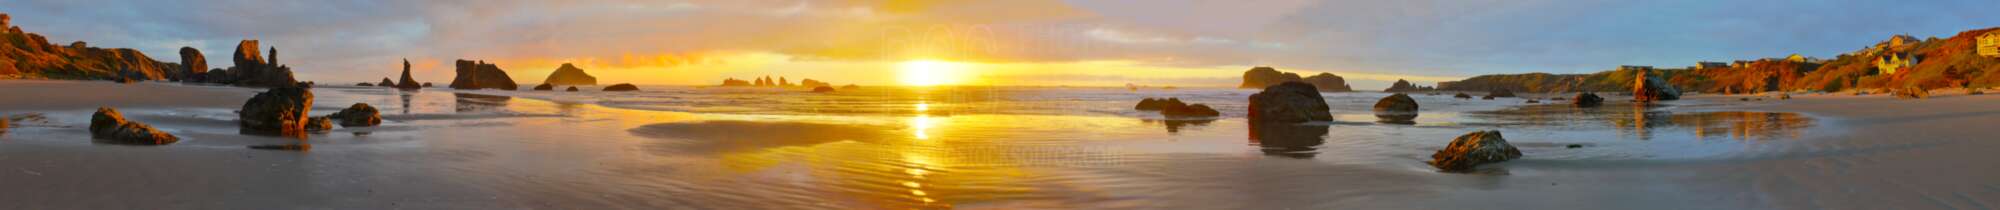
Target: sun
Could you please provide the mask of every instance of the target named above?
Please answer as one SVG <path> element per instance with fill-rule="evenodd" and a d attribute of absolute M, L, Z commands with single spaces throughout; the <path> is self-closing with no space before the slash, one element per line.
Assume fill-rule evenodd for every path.
<path fill-rule="evenodd" d="M 932 60 L 912 60 L 899 63 L 900 80 L 904 85 L 919 86 L 925 86 L 948 85 L 960 83 L 964 76 L 965 64 L 944 61 Z"/>

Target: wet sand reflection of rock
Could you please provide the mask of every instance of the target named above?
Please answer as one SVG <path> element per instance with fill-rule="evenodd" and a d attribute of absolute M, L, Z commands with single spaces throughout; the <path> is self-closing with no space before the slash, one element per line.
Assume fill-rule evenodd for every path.
<path fill-rule="evenodd" d="M 1501 124 L 1533 126 L 1590 126 L 1595 123 L 1576 123 L 1579 122 L 1601 122 L 1617 132 L 1642 140 L 1650 140 L 1666 135 L 1686 135 L 1697 140 L 1708 137 L 1723 136 L 1739 140 L 1799 139 L 1805 130 L 1817 124 L 1812 118 L 1797 113 L 1732 111 L 1704 112 L 1695 111 L 1685 112 L 1670 111 L 1663 105 L 1646 105 L 1632 104 L 1628 106 L 1577 107 L 1550 105 L 1527 106 L 1511 109 L 1482 112 L 1473 112 L 1471 116 L 1493 120 Z M 1667 132 L 1665 131 L 1686 131 L 1690 133 Z"/>
<path fill-rule="evenodd" d="M 1203 120 L 1164 120 L 1142 119 L 1143 122 L 1149 124 L 1162 124 L 1169 133 L 1178 133 L 1183 128 L 1191 126 L 1197 126 L 1195 127 L 1205 126 L 1215 121 L 1211 119 Z"/>
<path fill-rule="evenodd" d="M 500 96 L 460 93 L 453 93 L 456 102 L 455 111 L 460 112 L 481 112 L 496 109 L 504 106 L 513 98 L 506 96 Z"/>
<path fill-rule="evenodd" d="M 1325 137 L 1330 131 L 1328 125 L 1266 123 L 1250 122 L 1249 142 L 1253 145 L 1260 146 L 1264 154 L 1272 156 L 1304 159 L 1313 157 L 1317 155 L 1316 147 L 1322 145 L 1325 141 Z"/>

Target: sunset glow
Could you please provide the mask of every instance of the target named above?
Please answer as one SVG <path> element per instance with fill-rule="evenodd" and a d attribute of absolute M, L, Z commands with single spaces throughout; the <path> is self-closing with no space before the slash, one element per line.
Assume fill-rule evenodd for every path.
<path fill-rule="evenodd" d="M 903 85 L 918 86 L 954 85 L 961 83 L 966 79 L 968 70 L 965 64 L 933 60 L 914 60 L 902 62 L 898 65 L 899 79 Z"/>

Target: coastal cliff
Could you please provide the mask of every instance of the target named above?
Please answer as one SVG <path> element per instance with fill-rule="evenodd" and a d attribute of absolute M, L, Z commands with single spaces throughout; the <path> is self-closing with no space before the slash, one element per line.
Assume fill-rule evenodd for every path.
<path fill-rule="evenodd" d="M 182 63 L 160 62 L 136 50 L 125 48 L 104 49 L 90 46 L 85 42 L 79 41 L 63 46 L 53 44 L 41 35 L 24 31 L 20 27 L 11 25 L 11 18 L 5 14 L 0 14 L 0 39 L 0 79 L 104 80 L 125 81 L 139 81 L 158 80 L 198 82 L 260 87 L 298 86 L 289 68 L 277 63 L 275 47 L 271 49 L 269 59 L 261 55 L 256 40 L 242 40 L 233 59 L 235 65 L 227 69 L 208 70 L 205 57 L 196 48 L 184 47 L 179 50 Z"/>
<path fill-rule="evenodd" d="M 1686 91 L 1713 93 L 1749 93 L 1769 91 L 1838 91 L 1858 89 L 1898 89 L 1983 88 L 2000 86 L 2000 54 L 1981 54 L 1977 52 L 2000 50 L 2000 28 L 1988 28 L 1962 32 L 1950 38 L 1919 39 L 1905 35 L 1893 36 L 1888 40 L 1827 60 L 1795 56 L 1738 61 L 1730 63 L 1703 62 L 1684 68 L 1654 69 L 1648 66 L 1624 66 L 1613 70 L 1588 74 L 1559 74 L 1539 73 L 1484 75 L 1463 80 L 1440 83 L 1438 89 L 1457 91 L 1484 91 L 1502 89 L 1531 92 L 1564 92 L 1597 91 L 1613 92 L 1631 90 L 1637 71 L 1652 70 L 1653 74 Z"/>

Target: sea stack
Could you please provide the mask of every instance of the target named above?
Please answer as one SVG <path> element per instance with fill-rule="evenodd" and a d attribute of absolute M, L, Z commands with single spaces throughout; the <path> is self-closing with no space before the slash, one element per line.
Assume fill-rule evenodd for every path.
<path fill-rule="evenodd" d="M 1300 81 L 1304 80 L 1297 74 L 1280 72 L 1271 67 L 1255 67 L 1243 73 L 1243 81 L 1238 88 L 1264 88 L 1286 82 Z"/>
<path fill-rule="evenodd" d="M 1295 123 L 1313 121 L 1331 121 L 1332 117 L 1329 107 L 1323 98 L 1313 85 L 1301 82 L 1285 82 L 1265 88 L 1262 92 L 1250 95 L 1248 107 L 1249 111 L 1248 117 L 1251 121 Z"/>
<path fill-rule="evenodd" d="M 518 86 L 505 72 L 494 64 L 486 63 L 482 61 L 462 60 L 457 60 L 455 71 L 457 75 L 449 85 L 450 88 L 467 90 L 486 89 L 516 90 Z"/>
<path fill-rule="evenodd" d="M 259 40 L 241 40 L 232 58 L 234 65 L 227 70 L 228 77 L 221 77 L 235 81 L 213 81 L 220 83 L 230 83 L 238 86 L 261 87 L 297 87 L 299 82 L 294 79 L 292 71 L 287 67 L 275 63 L 275 53 L 271 53 L 274 58 L 267 60 L 259 51 Z M 217 78 L 210 74 L 211 79 Z M 275 52 L 275 46 L 271 50 Z"/>
<path fill-rule="evenodd" d="M 1319 92 L 1351 92 L 1352 88 L 1347 84 L 1345 82 L 1344 78 L 1330 73 L 1322 73 L 1302 79 L 1305 82 L 1314 85 Z"/>
<path fill-rule="evenodd" d="M 415 80 L 413 78 L 411 72 L 411 64 L 407 59 L 403 59 L 403 69 L 401 73 L 400 79 L 395 87 L 399 89 L 406 90 L 414 90 L 421 89 L 423 86 Z"/>
<path fill-rule="evenodd" d="M 1388 88 L 1383 91 L 1388 92 L 1401 92 L 1420 91 L 1420 88 L 1411 83 L 1407 80 L 1399 79 Z"/>
<path fill-rule="evenodd" d="M 199 50 L 191 47 L 184 47 L 179 50 L 181 58 L 181 68 L 177 71 L 182 71 L 187 77 L 183 81 L 192 82 L 198 82 L 206 80 L 204 75 L 208 69 L 205 57 Z"/>
<path fill-rule="evenodd" d="M 597 85 L 596 78 L 586 73 L 581 69 L 576 67 L 569 63 L 564 63 L 546 78 L 544 84 L 568 86 L 590 86 Z"/>

